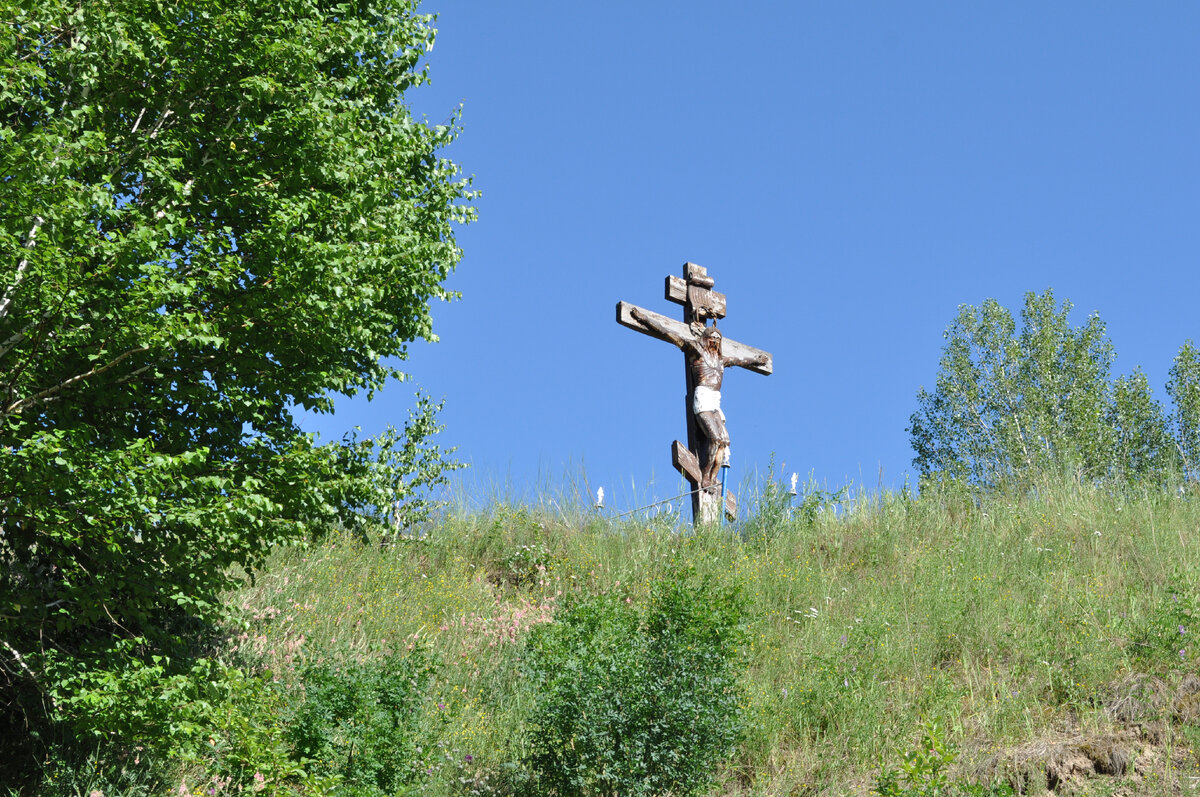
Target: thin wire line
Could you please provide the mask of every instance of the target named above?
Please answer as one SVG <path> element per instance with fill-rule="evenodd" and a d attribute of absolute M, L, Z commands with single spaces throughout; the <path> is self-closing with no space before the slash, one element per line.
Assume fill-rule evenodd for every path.
<path fill-rule="evenodd" d="M 627 512 L 617 513 L 612 516 L 617 518 L 673 501 L 683 497 L 689 496 L 699 492 L 702 488 L 698 488 L 667 499 L 661 500 L 651 504 L 626 511 Z"/>

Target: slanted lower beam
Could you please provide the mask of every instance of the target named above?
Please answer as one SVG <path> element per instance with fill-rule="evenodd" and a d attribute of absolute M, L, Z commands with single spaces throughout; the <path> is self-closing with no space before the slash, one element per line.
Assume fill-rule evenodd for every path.
<path fill-rule="evenodd" d="M 693 490 L 702 484 L 701 470 L 697 456 L 681 442 L 677 440 L 672 443 L 672 464 L 692 485 Z"/>
<path fill-rule="evenodd" d="M 699 462 L 695 454 L 677 440 L 672 442 L 672 464 L 687 480 L 692 489 L 696 490 L 701 484 L 701 472 Z M 737 512 L 737 504 L 736 497 L 732 491 L 726 489 L 725 496 L 725 510 L 727 518 L 732 521 L 736 520 Z M 707 495 L 703 496 L 715 503 L 718 499 Z"/>

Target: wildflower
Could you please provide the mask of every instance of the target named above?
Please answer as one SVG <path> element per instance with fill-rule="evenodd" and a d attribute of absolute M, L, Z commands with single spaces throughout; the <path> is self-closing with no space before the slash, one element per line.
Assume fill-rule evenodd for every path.
<path fill-rule="evenodd" d="M 471 763 L 473 760 L 473 756 L 470 754 L 465 754 L 464 759 L 467 763 Z"/>
<path fill-rule="evenodd" d="M 94 789 L 89 793 L 89 797 L 105 797 L 102 791 L 98 789 Z"/>

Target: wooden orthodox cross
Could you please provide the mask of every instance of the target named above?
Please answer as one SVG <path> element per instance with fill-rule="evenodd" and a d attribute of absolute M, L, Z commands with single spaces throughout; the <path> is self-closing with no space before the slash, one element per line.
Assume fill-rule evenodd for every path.
<path fill-rule="evenodd" d="M 684 306 L 683 323 L 622 301 L 616 304 L 617 323 L 632 329 L 683 348 L 687 389 L 685 403 L 688 442 L 686 446 L 677 440 L 672 443 L 672 464 L 686 479 L 691 487 L 693 522 L 713 522 L 719 518 L 721 489 L 717 476 L 719 465 L 714 458 L 728 456 L 728 438 L 724 428 L 724 417 L 719 410 L 719 388 L 724 366 L 735 365 L 769 376 L 774 368 L 769 353 L 729 339 L 717 339 L 713 355 L 706 355 L 703 341 L 711 337 L 714 327 L 706 325 L 708 320 L 715 321 L 726 316 L 726 296 L 713 290 L 714 282 L 703 267 L 685 262 L 682 278 L 671 276 L 666 277 L 665 298 Z M 714 380 L 717 388 L 716 406 L 721 419 L 715 433 L 711 411 L 701 414 L 697 409 L 712 405 L 696 401 L 697 378 L 706 383 Z M 725 513 L 731 518 L 736 517 L 736 499 L 732 492 L 725 492 Z M 702 399 L 711 401 L 712 390 L 701 384 Z M 724 440 L 714 439 L 715 434 L 724 436 Z"/>

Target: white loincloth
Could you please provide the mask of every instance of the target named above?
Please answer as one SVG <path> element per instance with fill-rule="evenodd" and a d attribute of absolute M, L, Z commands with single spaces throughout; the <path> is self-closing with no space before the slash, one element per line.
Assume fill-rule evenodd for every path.
<path fill-rule="evenodd" d="M 705 386 L 696 386 L 694 390 L 693 405 L 693 410 L 697 415 L 704 412 L 716 411 L 723 422 L 726 419 L 720 405 L 721 396 L 719 390 Z M 730 452 L 731 446 L 726 446 L 723 459 L 723 465 L 728 467 L 730 459 Z"/>
<path fill-rule="evenodd" d="M 721 409 L 721 398 L 720 391 L 710 387 L 704 386 L 698 386 L 694 388 L 693 411 L 697 414 L 711 411 L 715 411 L 721 414 L 722 421 L 726 419 Z"/>

